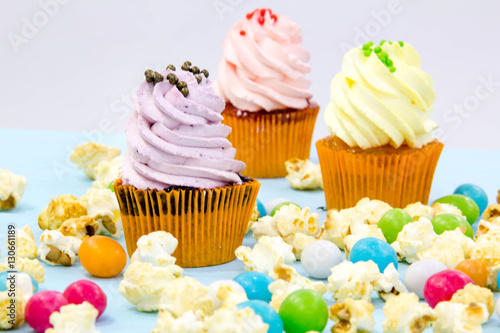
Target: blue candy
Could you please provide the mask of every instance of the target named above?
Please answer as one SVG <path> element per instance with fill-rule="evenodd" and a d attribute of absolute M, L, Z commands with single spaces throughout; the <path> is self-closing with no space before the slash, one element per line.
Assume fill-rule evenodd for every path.
<path fill-rule="evenodd" d="M 259 300 L 250 300 L 238 304 L 237 306 L 240 310 L 248 307 L 252 309 L 255 313 L 261 317 L 263 321 L 269 325 L 268 333 L 282 333 L 284 329 L 283 321 L 277 312 L 267 303 L 263 301 Z"/>
<path fill-rule="evenodd" d="M 247 296 L 249 300 L 261 300 L 265 302 L 270 302 L 272 295 L 268 288 L 270 283 L 274 282 L 274 279 L 267 275 L 259 272 L 246 272 L 241 274 L 233 279 L 238 283 L 246 290 Z"/>
<path fill-rule="evenodd" d="M 1 273 L 0 274 L 0 291 L 5 291 L 9 289 L 8 286 L 11 283 L 8 283 L 7 278 L 10 273 L 11 272 L 5 271 Z M 30 276 L 34 291 L 35 294 L 38 290 L 38 284 L 36 280 L 31 276 L 29 274 L 18 271 L 17 270 L 17 274 L 25 274 L 29 276 Z"/>
<path fill-rule="evenodd" d="M 398 269 L 398 260 L 397 255 L 395 251 L 388 243 L 377 238 L 369 237 L 360 240 L 354 245 L 350 253 L 349 259 L 354 263 L 360 261 L 366 261 L 371 260 L 376 263 L 379 268 L 380 272 L 383 272 L 387 266 L 391 263 L 393 263 L 395 268 Z"/>
<path fill-rule="evenodd" d="M 480 187 L 476 185 L 472 184 L 462 184 L 454 190 L 454 194 L 460 194 L 469 197 L 475 201 L 479 208 L 481 215 L 487 207 L 488 203 L 488 198 L 486 192 Z"/>
<path fill-rule="evenodd" d="M 256 199 L 257 207 L 261 218 L 262 217 L 263 217 L 267 215 L 265 206 L 264 205 L 258 198 Z"/>

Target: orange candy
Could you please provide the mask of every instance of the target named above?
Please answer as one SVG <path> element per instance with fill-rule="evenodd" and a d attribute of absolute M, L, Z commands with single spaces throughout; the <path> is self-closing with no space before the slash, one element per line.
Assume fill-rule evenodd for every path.
<path fill-rule="evenodd" d="M 485 287 L 486 286 L 488 274 L 486 266 L 479 260 L 475 259 L 466 259 L 459 263 L 454 269 L 461 271 L 469 276 L 473 280 L 475 284 L 481 287 Z"/>
<path fill-rule="evenodd" d="M 92 236 L 83 241 L 79 249 L 78 254 L 79 259 L 84 269 L 92 275 L 105 278 L 109 277 L 113 277 L 121 273 L 125 266 L 127 261 L 127 256 L 122 246 L 116 241 L 108 237 L 96 235 L 97 236 Z"/>

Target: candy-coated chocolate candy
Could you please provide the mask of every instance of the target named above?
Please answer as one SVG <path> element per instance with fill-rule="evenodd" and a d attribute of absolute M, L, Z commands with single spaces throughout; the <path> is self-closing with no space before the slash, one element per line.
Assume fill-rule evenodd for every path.
<path fill-rule="evenodd" d="M 286 202 L 290 202 L 290 200 L 286 198 L 276 198 L 269 201 L 265 204 L 265 208 L 267 213 L 267 215 L 271 215 L 272 212 L 275 207 L 280 204 Z"/>
<path fill-rule="evenodd" d="M 102 315 L 106 308 L 107 303 L 107 299 L 106 295 L 102 289 L 98 285 L 91 281 L 87 280 L 79 280 L 69 285 L 65 290 L 63 294 L 69 303 L 76 304 L 80 304 L 86 301 L 93 305 L 99 312 L 98 317 Z"/>
<path fill-rule="evenodd" d="M 395 251 L 388 243 L 377 238 L 369 237 L 360 240 L 355 244 L 351 250 L 349 258 L 353 263 L 360 261 L 366 261 L 371 260 L 376 263 L 379 268 L 380 272 L 383 272 L 387 266 L 391 263 L 393 263 L 395 268 L 398 269 L 398 262 L 397 255 Z"/>
<path fill-rule="evenodd" d="M 279 313 L 284 325 L 284 329 L 286 333 L 303 333 L 313 331 L 322 332 L 327 324 L 328 318 L 328 310 L 327 303 L 320 294 L 313 290 L 307 289 L 298 289 L 287 297 L 280 306 Z"/>
<path fill-rule="evenodd" d="M 457 270 L 446 270 L 435 274 L 428 279 L 424 287 L 424 297 L 428 304 L 433 308 L 440 302 L 445 301 L 449 301 L 452 297 L 454 293 L 463 288 L 469 283 L 474 283 L 472 279 L 469 276 L 462 272 Z"/>
<path fill-rule="evenodd" d="M 50 315 L 55 311 L 59 311 L 60 307 L 68 304 L 68 302 L 61 292 L 53 291 L 40 291 L 32 296 L 26 304 L 25 313 L 25 320 L 32 328 L 39 332 L 45 332 L 46 329 L 53 327 L 49 320 Z"/>
<path fill-rule="evenodd" d="M 413 221 L 412 217 L 404 210 L 399 208 L 395 208 L 385 213 L 379 221 L 377 226 L 381 229 L 387 242 L 391 244 L 396 240 L 399 233 L 403 228 L 407 224 Z"/>
<path fill-rule="evenodd" d="M 244 288 L 240 284 L 233 280 L 219 280 L 212 282 L 208 287 L 209 289 L 208 294 L 212 301 L 213 309 L 215 310 L 221 307 L 222 305 L 222 301 L 217 296 L 217 291 L 218 293 L 220 287 L 224 284 L 229 286 L 234 290 L 236 290 L 242 293 L 246 294 L 246 292 Z"/>
<path fill-rule="evenodd" d="M 273 278 L 265 274 L 258 272 L 246 272 L 241 274 L 233 279 L 238 283 L 245 289 L 247 296 L 249 300 L 261 300 L 266 302 L 270 302 L 272 295 L 268 288 L 270 283 L 274 282 Z"/>
<path fill-rule="evenodd" d="M 318 279 L 326 279 L 331 273 L 331 268 L 335 266 L 344 260 L 343 254 L 335 244 L 329 241 L 319 240 L 308 245 L 301 254 L 301 263 L 305 271 L 312 277 Z"/>
<path fill-rule="evenodd" d="M 412 263 L 407 269 L 404 278 L 404 283 L 409 292 L 415 293 L 420 299 L 424 299 L 424 287 L 427 280 L 433 275 L 437 273 L 448 269 L 447 268 L 446 265 L 439 261 L 430 259 L 425 259 Z"/>
<path fill-rule="evenodd" d="M 469 276 L 473 280 L 475 284 L 481 287 L 485 287 L 487 282 L 488 273 L 487 268 L 480 260 L 476 259 L 466 259 L 458 264 L 454 269 L 461 271 Z"/>
<path fill-rule="evenodd" d="M 463 184 L 455 189 L 454 194 L 460 194 L 469 197 L 475 201 L 479 208 L 479 214 L 482 214 L 488 205 L 488 198 L 486 192 L 480 187 L 476 185 L 472 184 Z"/>
<path fill-rule="evenodd" d="M 267 215 L 266 209 L 263 203 L 258 199 L 256 199 L 257 208 L 259 212 L 261 218 Z"/>
<path fill-rule="evenodd" d="M 497 287 L 500 287 L 500 270 L 497 274 L 497 278 L 496 276 L 497 282 Z"/>
<path fill-rule="evenodd" d="M 467 196 L 460 194 L 454 194 L 448 196 L 442 197 L 434 202 L 449 204 L 455 206 L 460 209 L 462 213 L 467 219 L 467 220 L 472 226 L 475 222 L 479 216 L 479 208 L 477 204 L 474 200 Z"/>
<path fill-rule="evenodd" d="M 432 221 L 434 231 L 438 234 L 442 234 L 445 230 L 454 230 L 459 227 L 464 234 L 472 239 L 474 238 L 474 234 L 471 226 L 466 220 L 461 217 L 457 215 L 451 214 L 442 214 L 436 216 L 432 218 L 431 223 Z"/>
<path fill-rule="evenodd" d="M 275 206 L 272 211 L 270 215 L 273 216 L 277 213 L 276 212 L 280 210 L 283 206 L 294 205 L 300 208 L 301 207 L 292 202 L 284 202 Z"/>
<path fill-rule="evenodd" d="M 9 288 L 10 283 L 16 279 L 12 279 L 12 273 L 9 271 L 5 271 L 1 273 L 0 274 L 0 292 L 8 290 Z M 28 274 L 23 272 L 17 271 L 17 277 L 16 277 L 18 280 L 20 275 L 24 275 L 28 276 L 31 281 L 31 282 L 33 289 L 33 293 L 37 293 L 39 287 L 37 282 L 33 277 Z M 19 283 L 19 280 L 16 282 Z"/>
<path fill-rule="evenodd" d="M 94 235 L 84 240 L 79 248 L 78 255 L 80 261 L 85 270 L 94 276 L 107 278 L 118 275 L 125 267 L 127 260 L 127 256 L 122 246 L 117 241 L 105 236 Z"/>
<path fill-rule="evenodd" d="M 248 307 L 252 309 L 255 313 L 261 317 L 263 321 L 269 325 L 268 333 L 282 333 L 284 328 L 283 322 L 281 318 L 275 310 L 267 303 L 263 301 L 259 300 L 251 300 L 244 302 L 240 303 L 236 306 L 240 309 L 243 309 Z"/>

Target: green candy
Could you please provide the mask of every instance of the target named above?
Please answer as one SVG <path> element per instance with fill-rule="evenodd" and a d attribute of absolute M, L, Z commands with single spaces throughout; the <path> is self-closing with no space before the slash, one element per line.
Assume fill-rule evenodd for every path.
<path fill-rule="evenodd" d="M 114 187 L 113 184 L 114 186 L 114 181 L 111 181 L 113 182 L 109 182 L 111 183 L 106 187 L 113 192 L 116 192 L 114 191 Z"/>
<path fill-rule="evenodd" d="M 286 298 L 280 306 L 279 313 L 284 325 L 284 329 L 286 333 L 304 333 L 312 331 L 322 332 L 326 326 L 328 319 L 328 307 L 326 302 L 318 292 L 308 289 L 301 289 L 295 291 Z"/>
<path fill-rule="evenodd" d="M 413 221 L 412 217 L 408 213 L 402 209 L 398 208 L 387 211 L 389 212 L 385 213 L 379 221 L 377 226 L 381 229 L 388 244 L 390 244 L 396 241 L 398 235 L 402 230 L 405 225 Z"/>
<path fill-rule="evenodd" d="M 272 216 L 271 217 L 275 215 L 277 211 L 279 211 L 283 206 L 294 205 L 300 208 L 301 208 L 300 206 L 292 202 L 284 202 L 280 204 L 279 204 L 273 208 L 273 209 L 270 216 Z"/>
<path fill-rule="evenodd" d="M 459 194 L 450 195 L 440 198 L 433 203 L 443 203 L 452 205 L 458 208 L 467 219 L 467 220 L 472 226 L 478 218 L 480 213 L 479 208 L 477 204 L 474 200 L 469 197 Z"/>
<path fill-rule="evenodd" d="M 376 46 L 374 49 L 375 54 L 376 53 L 380 53 L 382 50 L 380 46 Z"/>
<path fill-rule="evenodd" d="M 393 66 L 390 66 L 389 69 L 391 73 L 394 73 L 396 70 L 397 69 Z"/>
<path fill-rule="evenodd" d="M 474 238 L 474 234 L 471 226 L 466 220 L 461 217 L 457 215 L 451 214 L 442 214 L 434 217 L 431 221 L 432 222 L 434 231 L 439 235 L 448 230 L 455 230 L 456 228 L 460 228 L 464 234 L 472 239 Z"/>

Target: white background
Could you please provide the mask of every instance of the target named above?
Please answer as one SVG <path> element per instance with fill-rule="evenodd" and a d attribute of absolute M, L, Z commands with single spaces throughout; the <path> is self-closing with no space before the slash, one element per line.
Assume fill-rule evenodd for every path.
<path fill-rule="evenodd" d="M 122 132 L 131 109 L 132 95 L 147 68 L 162 69 L 169 63 L 178 65 L 188 59 L 200 67 L 208 69 L 213 79 L 222 53 L 222 45 L 227 30 L 248 12 L 259 7 L 271 7 L 276 13 L 288 15 L 302 27 L 304 47 L 311 52 L 311 89 L 323 110 L 329 101 L 330 81 L 340 69 L 345 48 L 363 43 L 367 40 L 401 40 L 411 43 L 421 55 L 423 69 L 433 77 L 437 96 L 433 118 L 442 126 L 438 136 L 448 147 L 499 149 L 500 137 L 500 1 L 419 0 L 314 1 L 282 0 L 199 0 L 195 1 L 167 0 L 148 1 L 128 0 L 89 1 L 75 0 L 8 1 L 0 0 L 0 89 L 1 95 L 0 128 L 20 128 L 98 132 Z M 328 132 L 321 113 L 317 121 L 314 140 L 327 136 Z M 483 84 L 490 79 L 494 84 Z"/>

